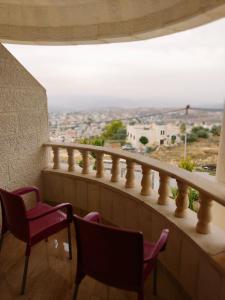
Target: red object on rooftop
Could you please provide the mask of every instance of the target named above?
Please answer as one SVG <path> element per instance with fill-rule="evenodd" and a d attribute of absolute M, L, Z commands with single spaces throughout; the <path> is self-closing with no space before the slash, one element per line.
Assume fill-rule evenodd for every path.
<path fill-rule="evenodd" d="M 100 215 L 96 212 L 92 212 L 82 219 L 74 214 L 74 221 L 76 233 L 77 245 L 77 269 L 73 299 L 75 300 L 77 296 L 79 286 L 83 278 L 88 275 L 95 279 L 100 281 L 105 284 L 118 288 L 138 292 L 138 300 L 144 300 L 144 281 L 153 269 L 154 271 L 154 293 L 156 293 L 156 263 L 159 252 L 165 250 L 169 232 L 168 228 L 163 230 L 160 237 L 156 243 L 150 243 L 143 240 L 143 233 L 132 231 L 104 225 L 100 223 Z"/>
<path fill-rule="evenodd" d="M 4 234 L 8 229 L 15 237 L 26 243 L 24 274 L 23 275 L 21 290 L 21 294 L 24 294 L 25 289 L 29 258 L 31 251 L 31 247 L 40 241 L 47 238 L 51 235 L 67 227 L 68 229 L 69 255 L 71 260 L 72 256 L 70 225 L 72 218 L 72 206 L 68 203 L 63 203 L 53 207 L 47 204 L 41 202 L 39 191 L 36 187 L 26 187 L 10 192 L 0 189 L 0 197 L 2 209 L 3 224 L 1 232 L 1 236 L 0 245 L 2 245 Z M 36 195 L 36 206 L 30 210 L 26 211 L 23 200 L 21 196 L 34 191 Z M 60 210 L 64 208 L 67 209 L 67 215 Z"/>

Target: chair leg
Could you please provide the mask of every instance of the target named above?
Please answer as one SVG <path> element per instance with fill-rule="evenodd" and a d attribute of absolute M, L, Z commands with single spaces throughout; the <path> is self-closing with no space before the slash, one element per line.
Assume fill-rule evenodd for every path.
<path fill-rule="evenodd" d="M 29 259 L 29 255 L 26 255 L 25 258 L 24 272 L 23 275 L 21 289 L 21 295 L 24 295 L 25 291 L 26 282 L 28 267 Z"/>
<path fill-rule="evenodd" d="M 153 272 L 153 295 L 155 295 L 156 297 L 157 293 L 157 259 L 155 265 Z"/>
<path fill-rule="evenodd" d="M 144 300 L 144 294 L 143 290 L 142 290 L 138 292 L 138 300 Z"/>
<path fill-rule="evenodd" d="M 69 252 L 69 258 L 71 261 L 72 257 L 72 248 L 71 235 L 71 231 L 70 224 L 68 224 L 68 238 Z"/>
<path fill-rule="evenodd" d="M 75 284 L 75 286 L 72 300 L 76 300 L 77 298 L 77 297 L 79 286 L 78 284 Z"/>

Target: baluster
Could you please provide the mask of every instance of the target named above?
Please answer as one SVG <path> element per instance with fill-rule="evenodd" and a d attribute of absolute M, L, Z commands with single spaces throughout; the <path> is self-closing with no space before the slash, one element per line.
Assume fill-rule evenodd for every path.
<path fill-rule="evenodd" d="M 59 149 L 58 147 L 54 147 L 53 145 L 52 149 L 53 153 L 53 169 L 59 169 L 60 167 L 59 153 Z"/>
<path fill-rule="evenodd" d="M 211 210 L 213 201 L 207 195 L 200 193 L 199 201 L 200 203 L 200 207 L 198 213 L 197 212 L 198 222 L 196 227 L 196 231 L 199 233 L 205 234 L 210 233 L 211 230 L 210 225 L 212 218 L 212 214 Z"/>
<path fill-rule="evenodd" d="M 97 152 L 96 155 L 96 176 L 97 178 L 101 178 L 104 177 L 104 166 L 103 159 L 104 153 L 100 152 Z"/>
<path fill-rule="evenodd" d="M 111 175 L 112 173 L 111 180 L 113 182 L 118 182 L 119 180 L 119 164 L 120 158 L 116 156 L 112 156 L 112 162 Z"/>
<path fill-rule="evenodd" d="M 142 174 L 141 187 L 142 185 L 141 195 L 147 196 L 151 194 L 151 171 L 150 167 L 142 165 Z"/>
<path fill-rule="evenodd" d="M 177 180 L 178 190 L 178 194 L 176 198 L 176 205 L 177 207 L 175 211 L 175 216 L 181 218 L 185 217 L 186 213 L 187 213 L 187 209 L 189 205 L 188 190 L 188 185 L 181 181 Z"/>
<path fill-rule="evenodd" d="M 126 176 L 126 182 L 125 187 L 128 188 L 133 188 L 134 186 L 134 180 L 135 178 L 134 173 L 134 169 L 135 163 L 131 160 L 127 159 L 129 160 L 126 160 L 127 169 Z"/>
<path fill-rule="evenodd" d="M 82 174 L 88 174 L 89 172 L 89 162 L 88 155 L 88 151 L 84 150 L 81 150 L 83 165 L 82 170 Z"/>
<path fill-rule="evenodd" d="M 68 171 L 70 172 L 74 171 L 75 167 L 74 169 L 74 149 L 70 148 L 67 148 L 68 158 Z"/>
<path fill-rule="evenodd" d="M 160 205 L 166 205 L 168 204 L 169 190 L 169 176 L 164 173 L 160 173 L 159 176 L 160 180 L 158 192 L 159 195 L 158 202 L 156 202 Z"/>

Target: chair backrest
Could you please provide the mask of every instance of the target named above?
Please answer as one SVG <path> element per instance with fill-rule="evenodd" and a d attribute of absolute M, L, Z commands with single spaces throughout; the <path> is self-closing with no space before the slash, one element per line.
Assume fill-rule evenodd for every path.
<path fill-rule="evenodd" d="M 143 233 L 125 230 L 93 222 L 87 221 L 77 216 L 74 216 L 75 229 L 76 231 L 78 258 L 78 272 L 86 274 L 106 284 L 119 288 L 137 291 L 143 281 Z"/>
<path fill-rule="evenodd" d="M 28 222 L 26 218 L 26 211 L 25 206 L 23 200 L 20 196 L 14 194 L 6 191 L 2 189 L 0 189 L 0 196 L 2 204 L 6 222 L 7 228 L 9 231 L 19 239 L 23 241 L 27 241 L 28 240 L 29 232 L 29 226 Z"/>

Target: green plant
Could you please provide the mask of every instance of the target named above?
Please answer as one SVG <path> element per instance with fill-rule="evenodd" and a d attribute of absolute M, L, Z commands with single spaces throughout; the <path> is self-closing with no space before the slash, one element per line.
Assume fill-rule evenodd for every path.
<path fill-rule="evenodd" d="M 193 127 L 191 131 L 192 134 L 196 134 L 198 138 L 208 138 L 209 134 L 208 136 L 209 129 L 207 128 L 202 127 L 204 126 L 195 126 L 197 127 Z"/>
<path fill-rule="evenodd" d="M 97 146 L 104 146 L 104 139 L 103 139 L 99 137 L 94 137 L 96 138 L 91 138 L 89 139 L 85 138 L 81 140 L 80 141 L 81 144 L 85 144 Z M 96 158 L 96 156 L 95 152 L 92 152 L 90 153 L 93 158 Z"/>
<path fill-rule="evenodd" d="M 80 160 L 78 164 L 79 166 L 79 167 L 83 168 L 83 160 Z"/>
<path fill-rule="evenodd" d="M 171 187 L 172 198 L 175 199 L 176 199 L 176 198 L 178 194 L 178 188 L 176 187 Z"/>
<path fill-rule="evenodd" d="M 92 138 L 88 138 L 90 139 L 86 138 L 82 139 L 78 142 L 81 144 L 85 144 L 99 146 L 104 146 L 104 139 L 100 137 L 96 137 Z"/>
<path fill-rule="evenodd" d="M 93 170 L 97 170 L 97 167 L 96 160 L 94 161 Z"/>
<path fill-rule="evenodd" d="M 176 140 L 176 136 L 174 135 L 172 135 L 171 138 L 171 143 L 174 144 Z"/>
<path fill-rule="evenodd" d="M 185 123 L 181 123 L 180 128 L 180 134 L 183 135 L 185 134 L 186 130 L 186 124 Z"/>
<path fill-rule="evenodd" d="M 197 133 L 198 137 L 201 138 L 208 138 L 209 136 L 208 131 L 204 130 L 199 130 Z"/>
<path fill-rule="evenodd" d="M 189 208 L 194 211 L 195 211 L 194 202 L 199 200 L 199 192 L 196 190 L 192 188 L 189 188 L 188 194 L 189 202 Z"/>
<path fill-rule="evenodd" d="M 190 133 L 190 135 L 188 132 L 187 137 L 187 143 L 192 143 L 198 140 L 198 136 L 194 133 Z M 184 134 L 182 137 L 181 135 L 181 139 L 184 143 L 185 138 Z"/>
<path fill-rule="evenodd" d="M 127 132 L 126 128 L 119 128 L 117 131 L 112 137 L 113 140 L 125 140 L 127 136 Z"/>
<path fill-rule="evenodd" d="M 149 141 L 147 137 L 143 136 L 141 136 L 139 140 L 141 144 L 146 145 Z"/>
<path fill-rule="evenodd" d="M 189 171 L 192 172 L 195 167 L 195 163 L 192 161 L 190 157 L 185 158 L 187 159 L 183 159 L 180 161 L 178 166 L 181 168 Z"/>
<path fill-rule="evenodd" d="M 152 147 L 150 146 L 146 148 L 146 153 L 150 153 L 155 151 L 157 147 Z"/>
<path fill-rule="evenodd" d="M 213 125 L 211 129 L 211 134 L 212 132 L 213 136 L 220 136 L 221 130 L 221 126 Z"/>
<path fill-rule="evenodd" d="M 189 206 L 188 206 L 190 210 L 196 211 L 196 208 L 194 204 L 199 200 L 199 192 L 196 190 L 192 188 L 189 188 L 188 191 Z M 172 197 L 175 201 L 177 197 L 178 196 L 178 192 L 179 192 L 177 187 L 171 187 L 171 191 Z"/>
<path fill-rule="evenodd" d="M 101 138 L 110 140 L 113 139 L 120 139 L 121 137 L 122 136 L 125 140 L 126 136 L 126 130 L 125 126 L 121 120 L 113 120 L 113 121 L 106 125 L 101 136 Z"/>

